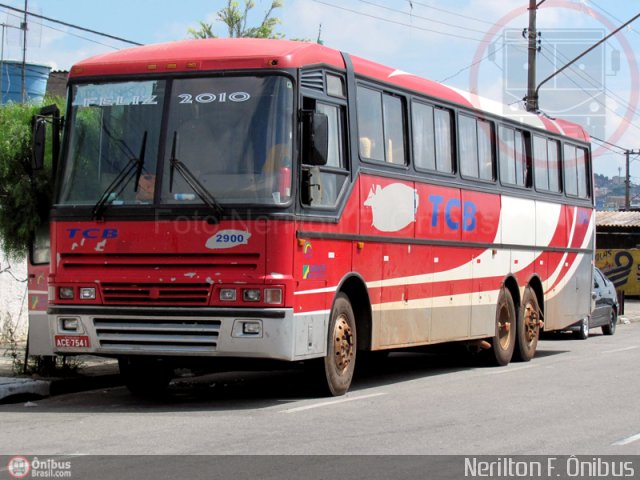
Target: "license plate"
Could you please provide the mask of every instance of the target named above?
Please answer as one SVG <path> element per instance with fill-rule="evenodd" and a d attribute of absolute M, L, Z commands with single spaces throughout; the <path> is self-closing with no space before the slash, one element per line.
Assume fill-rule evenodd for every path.
<path fill-rule="evenodd" d="M 58 348 L 89 348 L 90 344 L 89 337 L 87 336 L 59 335 L 55 335 L 55 346 Z"/>

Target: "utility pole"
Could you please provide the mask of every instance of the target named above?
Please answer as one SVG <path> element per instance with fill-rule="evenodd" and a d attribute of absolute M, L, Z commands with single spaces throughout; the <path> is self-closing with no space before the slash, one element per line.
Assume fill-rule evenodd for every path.
<path fill-rule="evenodd" d="M 28 4 L 28 0 L 25 0 L 25 5 L 24 18 L 21 27 L 23 31 L 23 53 L 22 60 L 21 91 L 22 103 L 25 104 L 26 102 L 26 63 L 27 41 L 27 18 Z"/>
<path fill-rule="evenodd" d="M 530 112 L 534 112 L 538 110 L 538 104 L 535 90 L 536 86 L 536 79 L 537 37 L 536 24 L 537 0 L 529 0 L 529 5 L 528 9 L 529 13 L 528 40 L 528 77 L 526 103 L 526 110 Z"/>
<path fill-rule="evenodd" d="M 628 210 L 630 209 L 630 155 L 636 155 L 640 154 L 640 150 L 631 150 L 625 149 L 625 166 L 626 170 L 625 177 L 625 209 Z"/>
<path fill-rule="evenodd" d="M 0 47 L 0 105 L 4 104 L 3 84 L 4 70 L 4 50 L 5 28 L 8 26 L 3 23 L 1 24 L 2 30 L 1 40 Z"/>
<path fill-rule="evenodd" d="M 528 82 L 527 95 L 525 98 L 526 109 L 530 112 L 537 112 L 539 109 L 539 90 L 544 84 L 572 65 L 580 59 L 615 35 L 640 17 L 640 13 L 635 16 L 614 30 L 562 67 L 552 73 L 538 84 L 537 87 L 535 86 L 536 78 L 536 34 L 536 9 L 547 0 L 540 0 L 536 5 L 536 0 L 529 0 L 529 20 L 528 43 L 528 54 L 529 58 L 528 63 Z"/>

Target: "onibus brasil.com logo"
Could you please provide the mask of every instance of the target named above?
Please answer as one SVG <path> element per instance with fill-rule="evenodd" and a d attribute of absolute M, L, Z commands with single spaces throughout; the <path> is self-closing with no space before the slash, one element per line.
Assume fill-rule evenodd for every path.
<path fill-rule="evenodd" d="M 35 456 L 31 461 L 27 458 L 23 456 L 14 456 L 9 461 L 7 467 L 8 471 L 12 477 L 17 479 L 32 478 L 71 478 L 71 461 L 59 461 L 51 458 L 45 459 L 39 459 Z"/>

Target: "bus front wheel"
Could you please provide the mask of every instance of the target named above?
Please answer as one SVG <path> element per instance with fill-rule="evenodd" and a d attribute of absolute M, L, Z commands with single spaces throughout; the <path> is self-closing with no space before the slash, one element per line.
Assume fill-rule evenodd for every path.
<path fill-rule="evenodd" d="M 333 396 L 339 396 L 345 394 L 350 387 L 354 372 L 356 357 L 356 329 L 355 318 L 352 307 L 348 298 L 345 294 L 339 293 L 335 300 L 331 315 L 328 334 L 327 354 L 324 358 L 323 364 L 324 368 L 324 377 L 321 381 L 324 392 Z"/>
<path fill-rule="evenodd" d="M 165 392 L 172 378 L 173 370 L 166 363 L 159 360 L 142 358 L 129 357 L 129 358 L 119 358 L 119 367 L 121 376 L 124 384 L 132 394 L 142 397 L 152 397 L 160 395 Z"/>

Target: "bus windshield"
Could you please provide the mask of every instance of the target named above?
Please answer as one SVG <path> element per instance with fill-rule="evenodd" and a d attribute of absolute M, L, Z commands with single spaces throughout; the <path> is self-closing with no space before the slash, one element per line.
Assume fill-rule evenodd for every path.
<path fill-rule="evenodd" d="M 290 80 L 281 76 L 240 76 L 213 78 L 187 78 L 73 85 L 68 138 L 57 205 L 113 206 L 124 205 L 180 205 L 205 203 L 201 189 L 219 204 L 282 204 L 288 202 L 290 193 L 293 116 L 293 86 Z M 195 181 L 185 178 L 185 170 Z"/>

